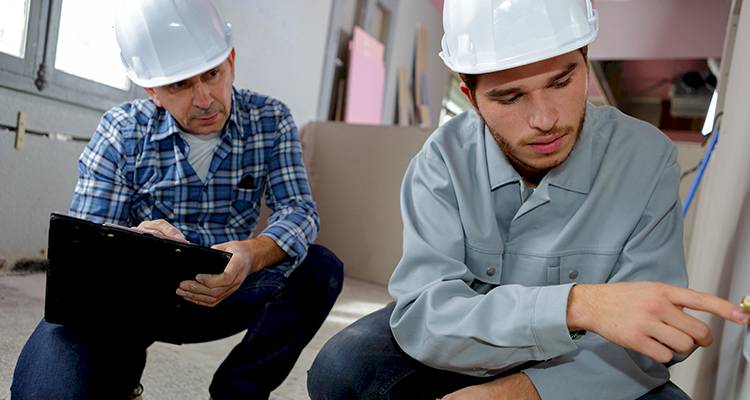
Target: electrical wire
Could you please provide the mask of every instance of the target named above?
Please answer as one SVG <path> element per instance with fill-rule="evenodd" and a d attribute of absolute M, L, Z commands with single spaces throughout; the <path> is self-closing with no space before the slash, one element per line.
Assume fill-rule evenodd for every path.
<path fill-rule="evenodd" d="M 697 163 L 694 167 L 688 169 L 683 172 L 680 177 L 680 183 L 685 178 L 698 170 L 702 162 Z M 721 112 L 716 115 L 712 129 L 712 132 L 716 131 L 718 127 L 719 121 L 723 114 L 723 112 Z M 703 142 L 701 143 L 701 147 L 705 147 L 707 143 L 711 140 L 713 134 L 705 135 Z"/>
<path fill-rule="evenodd" d="M 683 205 L 682 212 L 683 217 L 687 215 L 691 204 L 694 198 L 703 176 L 719 138 L 720 131 L 717 127 L 713 132 L 708 148 L 697 170 L 697 174 Z M 716 120 L 718 121 L 720 114 L 718 114 Z"/>

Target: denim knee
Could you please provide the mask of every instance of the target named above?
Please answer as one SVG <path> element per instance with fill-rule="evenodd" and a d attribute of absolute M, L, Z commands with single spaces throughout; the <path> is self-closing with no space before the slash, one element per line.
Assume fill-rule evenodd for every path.
<path fill-rule="evenodd" d="M 310 284 L 314 287 L 319 287 L 327 293 L 327 298 L 335 300 L 341 292 L 343 283 L 343 264 L 339 258 L 331 251 L 323 246 L 314 244 L 309 246 L 307 256 L 303 262 L 307 275 L 305 278 L 311 280 Z"/>
<path fill-rule="evenodd" d="M 308 372 L 307 382 L 308 394 L 312 400 L 354 399 L 359 397 L 357 385 L 363 374 L 362 368 L 358 363 L 363 360 L 351 353 L 352 349 L 347 348 L 351 343 L 345 330 L 336 335 L 324 345 L 316 357 Z"/>
<path fill-rule="evenodd" d="M 339 332 L 327 342 L 318 354 L 309 371 L 307 383 L 309 394 L 312 400 L 333 399 L 380 398 L 383 391 L 402 375 L 402 371 L 407 371 L 410 367 L 405 365 L 401 354 L 392 338 L 388 322 L 388 318 L 392 309 L 392 305 L 366 316 Z"/>
<path fill-rule="evenodd" d="M 139 348 L 135 351 L 125 349 L 121 351 L 115 350 L 123 344 L 115 340 L 108 344 L 94 347 L 78 333 L 60 325 L 48 323 L 42 319 L 26 343 L 19 356 L 14 373 L 11 388 L 11 395 L 14 400 L 41 399 L 89 399 L 102 398 L 102 393 L 109 398 L 116 398 L 119 392 L 125 398 L 138 383 L 145 363 L 145 348 Z"/>

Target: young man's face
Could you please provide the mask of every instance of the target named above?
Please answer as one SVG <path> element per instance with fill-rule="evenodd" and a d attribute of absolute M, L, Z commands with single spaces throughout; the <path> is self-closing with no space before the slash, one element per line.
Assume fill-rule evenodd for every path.
<path fill-rule="evenodd" d="M 201 74 L 169 85 L 153 88 L 144 89 L 157 106 L 164 108 L 172 115 L 186 132 L 194 134 L 207 134 L 220 131 L 223 127 L 230 115 L 232 92 L 232 85 L 234 78 L 234 49 L 230 56 L 220 65 Z"/>
<path fill-rule="evenodd" d="M 582 53 L 578 50 L 546 60 L 512 69 L 479 75 L 474 96 L 464 84 L 462 89 L 486 122 L 496 141 L 518 172 L 531 183 L 537 183 L 548 171 L 564 162 L 571 152 L 582 129 L 587 95 L 588 68 Z"/>

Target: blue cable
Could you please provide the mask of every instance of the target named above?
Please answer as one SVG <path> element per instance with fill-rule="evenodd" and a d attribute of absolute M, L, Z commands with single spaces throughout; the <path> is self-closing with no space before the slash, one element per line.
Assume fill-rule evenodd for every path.
<path fill-rule="evenodd" d="M 706 169 L 719 137 L 719 132 L 718 128 L 713 134 L 709 147 L 703 159 L 697 172 L 697 174 L 688 194 L 682 209 L 683 216 L 685 216 L 687 213 L 694 197 L 696 193 L 701 180 Z"/>

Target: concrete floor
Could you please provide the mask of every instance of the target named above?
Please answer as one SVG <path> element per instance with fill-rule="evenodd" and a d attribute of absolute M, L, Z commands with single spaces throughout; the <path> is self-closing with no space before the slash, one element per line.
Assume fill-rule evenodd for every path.
<path fill-rule="evenodd" d="M 237 335 L 220 341 L 180 346 L 158 343 L 149 348 L 147 364 L 142 381 L 145 389 L 144 400 L 168 400 L 203 399 L 208 398 L 207 388 L 215 369 L 241 336 Z M 9 388 L 17 357 L 25 341 L 43 314 L 43 305 L 45 278 L 44 274 L 26 275 L 0 275 L 0 400 L 10 400 Z M 287 400 L 308 399 L 306 388 L 306 372 L 317 353 L 327 340 L 344 327 L 364 315 L 380 308 L 390 301 L 385 288 L 365 282 L 347 278 L 342 293 L 321 329 L 304 350 L 288 378 L 270 397 L 275 400 Z"/>

